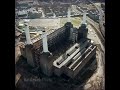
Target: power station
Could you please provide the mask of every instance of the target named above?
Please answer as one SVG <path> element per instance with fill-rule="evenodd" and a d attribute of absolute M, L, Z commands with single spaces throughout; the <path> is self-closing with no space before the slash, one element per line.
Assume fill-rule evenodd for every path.
<path fill-rule="evenodd" d="M 73 27 L 73 24 L 71 23 L 70 16 L 70 11 L 68 8 L 68 22 L 62 27 L 56 30 L 50 32 L 46 32 L 46 30 L 41 30 L 41 33 L 37 37 L 32 39 L 30 38 L 29 27 L 28 21 L 25 21 L 25 33 L 26 37 L 25 48 L 21 48 L 22 55 L 27 59 L 27 63 L 33 67 L 40 67 L 41 70 L 45 75 L 50 76 L 54 74 L 58 76 L 62 75 L 63 74 L 67 75 L 69 77 L 74 78 L 87 63 L 89 61 L 94 57 L 96 56 L 96 45 L 92 44 L 90 39 L 87 38 L 88 28 L 87 29 L 86 17 L 86 13 L 83 14 L 83 21 L 80 27 L 78 28 Z"/>

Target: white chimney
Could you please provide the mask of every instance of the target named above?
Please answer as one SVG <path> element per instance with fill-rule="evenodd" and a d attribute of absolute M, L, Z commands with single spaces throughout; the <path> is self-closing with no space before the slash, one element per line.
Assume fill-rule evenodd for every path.
<path fill-rule="evenodd" d="M 47 37 L 47 33 L 44 31 L 43 31 L 42 35 L 41 38 L 42 36 L 43 48 L 43 52 L 49 52 L 48 49 Z"/>
<path fill-rule="evenodd" d="M 56 16 L 55 12 L 54 14 L 53 12 L 53 18 L 57 17 Z"/>
<path fill-rule="evenodd" d="M 83 20 L 82 24 L 86 24 L 86 12 L 84 12 L 83 15 Z"/>
<path fill-rule="evenodd" d="M 71 22 L 70 17 L 71 14 L 70 7 L 68 7 L 68 11 L 67 15 L 68 19 L 68 22 Z"/>
<path fill-rule="evenodd" d="M 44 19 L 45 16 L 45 14 L 42 9 L 41 13 L 42 11 L 42 16 Z"/>
<path fill-rule="evenodd" d="M 29 31 L 29 26 L 27 22 L 25 22 L 25 29 L 26 41 L 27 44 L 32 44 Z"/>

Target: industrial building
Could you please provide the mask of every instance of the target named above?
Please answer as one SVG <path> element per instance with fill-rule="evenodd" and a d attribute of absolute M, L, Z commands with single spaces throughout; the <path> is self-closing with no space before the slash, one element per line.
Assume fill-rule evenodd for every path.
<path fill-rule="evenodd" d="M 70 21 L 70 12 L 68 12 L 68 22 L 62 27 L 56 30 L 50 32 L 46 32 L 46 30 L 41 30 L 41 31 L 40 35 L 35 38 L 31 39 L 30 37 L 29 28 L 28 20 L 24 22 L 25 28 L 25 33 L 26 37 L 25 46 L 24 48 L 21 48 L 21 54 L 27 59 L 27 63 L 33 67 L 33 68 L 38 67 L 40 67 L 41 70 L 45 75 L 50 76 L 54 74 L 58 76 L 64 74 L 69 77 L 74 78 L 87 63 L 91 58 L 96 56 L 96 45 L 92 44 L 90 39 L 87 38 L 88 28 L 87 30 L 86 17 L 86 13 L 83 14 L 83 21 L 80 27 L 75 29 Z"/>

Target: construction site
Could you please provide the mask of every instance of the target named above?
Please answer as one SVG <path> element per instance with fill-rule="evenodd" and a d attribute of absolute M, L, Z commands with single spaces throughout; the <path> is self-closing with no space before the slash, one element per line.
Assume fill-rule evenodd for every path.
<path fill-rule="evenodd" d="M 103 46 L 99 46 L 105 42 L 101 42 L 100 34 L 98 37 L 98 32 L 96 28 L 91 24 L 87 14 L 85 10 L 79 17 L 75 17 L 79 23 L 80 24 L 74 24 L 75 20 L 74 17 L 71 17 L 71 11 L 69 7 L 68 9 L 67 16 L 64 20 L 57 17 L 53 19 L 53 18 L 31 19 L 16 19 L 15 26 L 15 58 L 15 73 L 16 77 L 15 82 L 16 89 L 21 90 L 53 90 L 57 88 L 58 90 L 62 89 L 69 90 L 104 90 L 104 69 L 100 67 L 100 70 L 99 69 L 100 62 L 101 57 L 105 58 L 101 52 L 102 51 L 104 51 Z M 96 89 L 93 89 L 89 84 L 85 84 L 90 82 L 90 77 L 92 77 L 96 72 L 98 75 L 98 72 L 103 75 L 102 79 L 97 80 L 100 81 L 98 85 L 94 87 Z M 99 71 L 102 70 L 101 73 Z M 104 63 L 104 61 L 101 62 Z"/>

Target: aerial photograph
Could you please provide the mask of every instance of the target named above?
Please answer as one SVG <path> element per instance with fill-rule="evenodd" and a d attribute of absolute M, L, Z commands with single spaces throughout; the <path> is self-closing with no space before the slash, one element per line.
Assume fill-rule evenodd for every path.
<path fill-rule="evenodd" d="M 18 90 L 105 90 L 105 0 L 15 0 L 15 89 Z"/>

